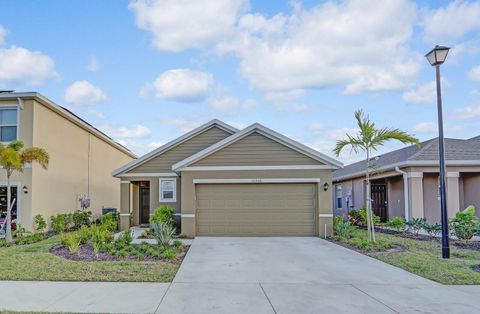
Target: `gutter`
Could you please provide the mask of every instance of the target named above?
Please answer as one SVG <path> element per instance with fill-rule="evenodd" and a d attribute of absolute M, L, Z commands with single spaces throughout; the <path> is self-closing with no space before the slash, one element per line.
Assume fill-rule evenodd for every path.
<path fill-rule="evenodd" d="M 397 166 L 396 165 L 395 170 L 396 172 L 402 174 L 403 176 L 404 190 L 404 194 L 405 220 L 407 221 L 411 220 L 409 218 L 409 198 L 408 179 L 408 173 L 404 171 L 400 170 L 401 169 Z"/>

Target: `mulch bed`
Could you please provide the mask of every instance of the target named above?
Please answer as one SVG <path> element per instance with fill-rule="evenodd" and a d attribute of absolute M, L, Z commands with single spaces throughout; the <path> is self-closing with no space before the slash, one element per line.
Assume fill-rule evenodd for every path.
<path fill-rule="evenodd" d="M 93 251 L 93 247 L 89 244 L 81 245 L 78 253 L 72 253 L 65 247 L 59 244 L 50 247 L 50 253 L 63 258 L 75 261 L 137 261 L 160 262 L 173 263 L 177 264 L 181 264 L 189 248 L 190 247 L 186 245 L 182 246 L 181 251 L 177 255 L 177 259 L 167 259 L 160 257 L 153 257 L 146 254 L 139 259 L 138 257 L 130 255 L 126 257 L 119 257 L 112 255 L 109 253 L 100 252 L 97 254 Z"/>

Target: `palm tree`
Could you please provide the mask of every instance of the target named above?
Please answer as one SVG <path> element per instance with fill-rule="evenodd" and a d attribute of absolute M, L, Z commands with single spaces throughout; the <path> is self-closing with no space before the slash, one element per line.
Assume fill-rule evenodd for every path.
<path fill-rule="evenodd" d="M 7 243 L 13 242 L 11 226 L 11 203 L 12 205 L 11 195 L 10 178 L 15 171 L 23 172 L 25 165 L 34 162 L 38 162 L 42 168 L 47 169 L 49 160 L 49 156 L 45 149 L 34 147 L 24 149 L 24 145 L 22 141 L 12 141 L 6 146 L 0 143 L 0 166 L 6 171 L 7 177 L 7 204 L 6 227 L 6 234 L 5 239 Z"/>
<path fill-rule="evenodd" d="M 366 153 L 366 209 L 368 236 L 371 241 L 376 241 L 373 220 L 373 214 L 371 208 L 371 197 L 370 174 L 370 170 L 371 166 L 370 161 L 370 155 L 372 151 L 376 151 L 379 147 L 383 146 L 387 141 L 396 140 L 404 144 L 412 143 L 420 146 L 418 139 L 399 129 L 389 128 L 384 128 L 378 129 L 368 116 L 361 110 L 357 110 L 355 113 L 355 117 L 360 132 L 356 135 L 352 135 L 346 134 L 346 139 L 337 141 L 335 149 L 333 151 L 336 155 L 338 157 L 343 149 L 348 146 L 356 153 L 361 151 Z"/>

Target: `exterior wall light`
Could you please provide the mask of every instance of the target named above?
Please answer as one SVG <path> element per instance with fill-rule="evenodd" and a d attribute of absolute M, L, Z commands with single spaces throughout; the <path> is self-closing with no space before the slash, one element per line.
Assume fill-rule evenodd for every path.
<path fill-rule="evenodd" d="M 22 190 L 24 194 L 28 194 L 28 187 L 27 186 L 23 186 Z"/>
<path fill-rule="evenodd" d="M 325 191 L 327 191 L 329 187 L 329 183 L 327 182 L 326 181 L 323 185 L 324 192 Z"/>

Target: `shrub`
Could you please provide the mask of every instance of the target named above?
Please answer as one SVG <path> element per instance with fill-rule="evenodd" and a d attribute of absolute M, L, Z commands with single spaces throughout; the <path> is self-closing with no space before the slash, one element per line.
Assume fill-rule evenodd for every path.
<path fill-rule="evenodd" d="M 114 244 L 115 248 L 119 250 L 128 248 L 131 243 L 133 240 L 133 238 L 130 229 L 125 229 L 115 241 Z"/>
<path fill-rule="evenodd" d="M 29 235 L 33 233 L 32 232 L 27 230 L 19 224 L 18 224 L 16 229 L 12 232 L 12 236 L 15 237 L 24 237 Z"/>
<path fill-rule="evenodd" d="M 173 259 L 177 258 L 177 252 L 175 248 L 174 248 L 168 247 L 170 248 L 166 248 L 161 252 L 161 256 L 166 259 Z"/>
<path fill-rule="evenodd" d="M 348 214 L 348 219 L 352 224 L 353 225 L 359 225 L 357 224 L 361 223 L 361 218 L 360 211 L 358 210 L 350 210 Z"/>
<path fill-rule="evenodd" d="M 459 239 L 467 241 L 471 239 L 476 233 L 479 226 L 479 222 L 476 216 L 476 211 L 475 206 L 471 205 L 462 211 L 456 213 L 455 217 L 450 220 L 450 223 L 453 234 Z"/>
<path fill-rule="evenodd" d="M 334 235 L 336 236 L 337 240 L 345 240 L 351 238 L 354 228 L 351 222 L 349 221 L 345 221 L 342 216 L 338 215 L 334 217 L 333 227 Z"/>
<path fill-rule="evenodd" d="M 155 209 L 154 213 L 150 219 L 151 224 L 157 223 L 161 223 L 166 224 L 170 226 L 173 226 L 174 218 L 174 209 L 171 207 L 167 205 L 161 205 Z"/>
<path fill-rule="evenodd" d="M 403 232 L 405 231 L 406 223 L 404 218 L 400 216 L 395 216 L 389 220 L 385 225 L 394 229 L 398 232 Z"/>
<path fill-rule="evenodd" d="M 183 246 L 183 242 L 179 240 L 174 240 L 173 245 L 175 246 L 173 247 L 179 248 Z"/>
<path fill-rule="evenodd" d="M 362 225 L 367 225 L 367 219 L 366 208 L 364 205 L 358 212 L 359 218 L 360 216 L 360 221 Z M 373 220 L 374 224 L 379 224 L 380 222 L 380 217 L 376 215 L 372 212 L 373 216 Z"/>
<path fill-rule="evenodd" d="M 416 235 L 418 235 L 419 231 L 426 228 L 424 227 L 427 225 L 426 218 L 414 218 L 405 223 L 413 232 Z"/>
<path fill-rule="evenodd" d="M 353 238 L 348 241 L 349 244 L 362 250 L 369 251 L 380 251 L 392 248 L 393 245 L 392 242 L 384 240 L 379 240 L 376 242 L 371 241 L 366 238 Z"/>
<path fill-rule="evenodd" d="M 108 251 L 108 245 L 112 242 L 113 238 L 113 236 L 110 230 L 109 230 L 103 226 L 98 227 L 94 225 L 90 227 L 91 235 L 91 240 L 93 248 L 93 249 L 96 254 L 101 251 Z"/>
<path fill-rule="evenodd" d="M 72 232 L 70 233 L 63 233 L 61 236 L 61 244 L 66 247 L 67 247 L 70 253 L 77 253 L 79 250 L 79 248 L 81 241 L 79 234 L 76 232 Z"/>
<path fill-rule="evenodd" d="M 169 246 L 175 232 L 175 229 L 170 225 L 160 222 L 154 222 L 152 225 L 154 233 L 154 235 L 158 243 L 161 247 L 167 247 Z"/>
<path fill-rule="evenodd" d="M 84 225 L 77 231 L 77 233 L 80 239 L 80 243 L 83 244 L 84 244 L 88 243 L 91 239 L 92 232 L 90 227 L 88 227 Z"/>
<path fill-rule="evenodd" d="M 117 257 L 124 258 L 128 256 L 129 254 L 130 253 L 126 250 L 119 250 L 117 251 L 113 254 Z"/>
<path fill-rule="evenodd" d="M 184 233 L 180 233 L 177 237 L 181 239 L 189 238 L 188 237 L 188 235 Z"/>
<path fill-rule="evenodd" d="M 34 233 L 27 236 L 16 238 L 15 237 L 14 242 L 17 246 L 18 245 L 30 244 L 38 242 L 44 239 L 45 239 L 45 235 L 42 233 Z M 0 240 L 0 247 L 2 246 L 2 242 Z"/>
<path fill-rule="evenodd" d="M 73 220 L 74 228 L 77 229 L 81 228 L 83 226 L 89 226 L 91 223 L 92 213 L 91 211 L 77 210 L 73 213 L 72 219 L 73 217 Z"/>
<path fill-rule="evenodd" d="M 116 212 L 109 212 L 104 215 L 103 215 L 101 219 L 102 223 L 109 231 L 114 232 L 118 230 L 119 214 Z"/>
<path fill-rule="evenodd" d="M 431 237 L 435 237 L 441 233 L 442 229 L 442 228 L 441 224 L 435 223 L 436 224 L 431 224 L 425 223 L 425 224 L 423 227 L 423 228 Z"/>
<path fill-rule="evenodd" d="M 63 214 L 58 214 L 54 216 L 51 216 L 50 221 L 51 219 L 51 226 L 53 231 L 57 234 L 63 233 L 65 231 L 66 227 L 65 215 Z"/>
<path fill-rule="evenodd" d="M 41 214 L 39 214 L 34 217 L 34 226 L 35 230 L 39 232 L 42 232 L 47 228 L 47 224 L 44 218 Z"/>

